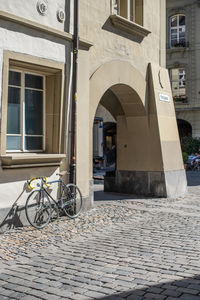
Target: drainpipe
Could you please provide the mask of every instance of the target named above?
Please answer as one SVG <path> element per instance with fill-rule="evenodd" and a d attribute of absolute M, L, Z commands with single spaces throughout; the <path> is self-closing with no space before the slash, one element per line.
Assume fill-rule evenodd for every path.
<path fill-rule="evenodd" d="M 76 184 L 76 139 L 77 131 L 76 133 L 77 123 L 77 104 L 76 106 L 77 98 L 77 77 L 78 57 L 79 40 L 78 33 L 78 16 L 79 0 L 74 0 L 74 25 L 73 46 L 73 66 L 72 87 L 72 97 L 71 102 L 72 100 L 71 110 L 72 108 L 71 115 L 71 141 L 70 162 L 70 183 Z"/>

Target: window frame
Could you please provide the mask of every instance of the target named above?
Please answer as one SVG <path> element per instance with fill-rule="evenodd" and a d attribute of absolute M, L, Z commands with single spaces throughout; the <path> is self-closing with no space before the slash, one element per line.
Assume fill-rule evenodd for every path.
<path fill-rule="evenodd" d="M 170 68 L 169 71 L 170 76 L 170 80 L 172 92 L 172 96 L 175 102 L 176 101 L 183 102 L 187 99 L 186 94 L 186 68 L 184 67 L 173 67 L 175 68 Z M 184 78 L 185 85 L 183 86 L 180 85 L 180 83 L 182 80 L 180 78 L 180 70 L 184 70 L 185 80 Z M 173 95 L 173 88 L 172 83 L 174 82 L 178 83 L 177 95 Z M 174 70 L 178 70 L 178 80 L 172 80 L 172 71 Z M 180 88 L 185 88 L 185 95 L 180 95 Z M 178 100 L 177 98 L 182 98 L 182 100 Z M 175 96 L 175 100 L 174 98 Z"/>
<path fill-rule="evenodd" d="M 179 44 L 180 40 L 180 34 L 179 29 L 181 28 L 185 28 L 184 35 L 184 45 L 181 47 L 185 47 L 186 43 L 186 15 L 182 13 L 178 14 L 176 14 L 169 17 L 169 41 L 170 49 L 171 49 L 175 48 L 180 47 L 181 44 Z M 172 30 L 175 29 L 176 29 L 177 38 L 176 42 L 177 40 L 177 46 L 174 45 L 173 47 L 172 42 Z M 175 16 L 177 19 L 177 26 L 172 27 L 171 25 L 171 21 Z M 184 16 L 185 20 L 185 24 L 180 26 L 180 16 Z"/>
<path fill-rule="evenodd" d="M 62 140 L 64 129 L 64 102 L 65 76 L 66 68 L 65 63 L 21 53 L 7 50 L 3 50 L 3 57 L 2 80 L 2 103 L 0 113 L 0 155 L 2 168 L 10 169 L 25 168 L 39 166 L 60 166 L 61 162 L 66 156 L 66 150 L 64 149 L 63 138 Z M 6 152 L 7 115 L 8 90 L 9 68 L 18 69 L 25 69 L 29 72 L 43 74 L 46 78 L 46 104 L 46 116 L 45 133 L 46 137 L 45 142 L 45 152 L 31 152 L 27 153 L 23 152 Z"/>
<path fill-rule="evenodd" d="M 139 21 L 141 22 L 137 22 L 136 9 L 137 0 L 119 0 L 114 0 L 112 4 L 113 15 L 114 14 L 120 16 L 130 21 L 138 24 L 142 26 L 143 26 L 143 0 L 141 0 L 142 2 L 142 20 Z M 122 3 L 121 5 L 122 1 L 123 1 L 123 5 L 122 7 Z M 117 6 L 116 8 L 114 7 Z M 132 14 L 131 12 L 132 10 Z"/>
<path fill-rule="evenodd" d="M 10 86 L 8 82 L 8 88 L 11 87 L 20 88 L 20 134 L 8 134 L 6 131 L 6 139 L 8 135 L 9 136 L 20 136 L 21 140 L 20 144 L 22 149 L 18 150 L 8 150 L 6 147 L 6 153 L 38 153 L 45 152 L 46 146 L 45 148 L 46 130 L 46 76 L 43 74 L 39 72 L 34 72 L 30 71 L 25 68 L 21 68 L 13 67 L 11 66 L 9 69 L 8 74 L 9 72 L 10 71 L 17 72 L 21 74 L 21 86 L 17 86 L 11 85 Z M 43 134 L 41 135 L 35 135 L 25 134 L 25 90 L 27 89 L 31 90 L 42 91 L 43 93 L 42 105 L 43 107 Z M 29 88 L 25 86 L 25 75 L 27 74 L 39 76 L 43 78 L 43 89 Z M 42 149 L 26 150 L 25 147 L 25 137 L 27 136 L 38 137 L 42 137 Z"/>

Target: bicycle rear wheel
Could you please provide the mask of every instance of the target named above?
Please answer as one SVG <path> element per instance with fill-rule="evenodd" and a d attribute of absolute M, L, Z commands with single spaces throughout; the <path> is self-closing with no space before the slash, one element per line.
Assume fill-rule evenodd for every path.
<path fill-rule="evenodd" d="M 29 223 L 34 227 L 38 229 L 44 228 L 50 221 L 51 219 L 51 215 L 52 211 L 51 207 L 51 203 L 47 195 L 44 191 L 40 190 L 34 190 L 28 197 L 26 202 L 25 209 L 26 216 Z"/>
<path fill-rule="evenodd" d="M 82 209 L 82 197 L 81 193 L 79 189 L 76 185 L 72 184 L 67 184 L 63 189 L 61 198 L 63 203 L 63 210 L 68 217 L 72 218 L 76 218 L 80 213 Z"/>

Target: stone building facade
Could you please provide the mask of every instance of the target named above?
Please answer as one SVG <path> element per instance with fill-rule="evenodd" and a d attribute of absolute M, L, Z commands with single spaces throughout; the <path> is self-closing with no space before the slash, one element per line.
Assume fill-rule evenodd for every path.
<path fill-rule="evenodd" d="M 200 42 L 199 30 L 200 24 L 199 18 L 200 12 L 200 1 L 190 0 L 167 0 L 167 67 L 169 70 L 171 79 L 173 96 L 174 100 L 177 119 L 181 139 L 184 135 L 192 134 L 193 137 L 200 137 L 200 71 L 199 64 L 200 50 L 199 46 Z"/>
<path fill-rule="evenodd" d="M 119 0 L 81 0 L 79 11 L 79 32 L 80 40 L 79 47 L 78 74 L 77 127 L 77 182 L 83 194 L 85 208 L 93 206 L 92 141 L 92 131 L 94 119 L 99 103 L 109 111 L 116 121 L 117 127 L 117 165 L 115 176 L 108 178 L 106 182 L 106 189 L 117 192 L 132 193 L 163 197 L 183 195 L 186 191 L 186 180 L 182 160 L 175 115 L 168 72 L 165 66 L 166 56 L 165 40 L 166 24 L 166 9 L 164 0 Z M 0 62 L 1 121 L 0 142 L 1 165 L 0 170 L 0 190 L 1 196 L 0 207 L 6 211 L 17 198 L 19 205 L 23 205 L 28 193 L 23 187 L 27 179 L 37 176 L 46 176 L 55 179 L 57 171 L 68 168 L 69 155 L 68 151 L 69 129 L 68 125 L 70 106 L 73 17 L 73 0 L 32 0 L 28 1 L 16 0 L 2 0 L 0 4 L 0 31 L 1 35 Z"/>

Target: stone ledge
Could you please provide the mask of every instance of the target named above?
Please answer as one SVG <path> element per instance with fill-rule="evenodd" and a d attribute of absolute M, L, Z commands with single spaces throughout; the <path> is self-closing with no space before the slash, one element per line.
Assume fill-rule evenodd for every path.
<path fill-rule="evenodd" d="M 1 156 L 2 167 L 3 169 L 24 168 L 32 167 L 51 166 L 59 166 L 61 162 L 62 159 L 66 158 L 66 154 L 49 154 L 25 153 L 15 154 L 11 153 L 13 154 L 9 154 Z"/>
<path fill-rule="evenodd" d="M 73 35 L 67 32 L 62 31 L 45 25 L 39 23 L 34 21 L 29 20 L 25 18 L 0 10 L 0 19 L 6 20 L 9 21 L 28 27 L 45 33 L 62 39 L 67 41 L 72 42 L 73 40 Z M 84 39 L 80 38 L 79 40 L 79 44 L 87 49 L 89 49 L 89 48 L 94 45 L 90 42 Z"/>
<path fill-rule="evenodd" d="M 187 47 L 177 47 L 173 48 L 167 49 L 167 54 L 175 53 L 180 52 L 190 51 L 189 50 L 189 48 Z"/>
<path fill-rule="evenodd" d="M 114 26 L 119 29 L 132 34 L 141 38 L 143 38 L 147 36 L 147 35 L 151 33 L 151 32 L 142 26 L 135 23 L 129 20 L 118 15 L 115 14 L 110 16 L 111 21 Z"/>
<path fill-rule="evenodd" d="M 186 104 L 181 104 L 179 105 L 175 105 L 175 110 L 178 111 L 199 111 L 200 109 L 200 105 L 199 107 L 195 106 L 190 106 L 189 103 L 187 107 Z"/>

